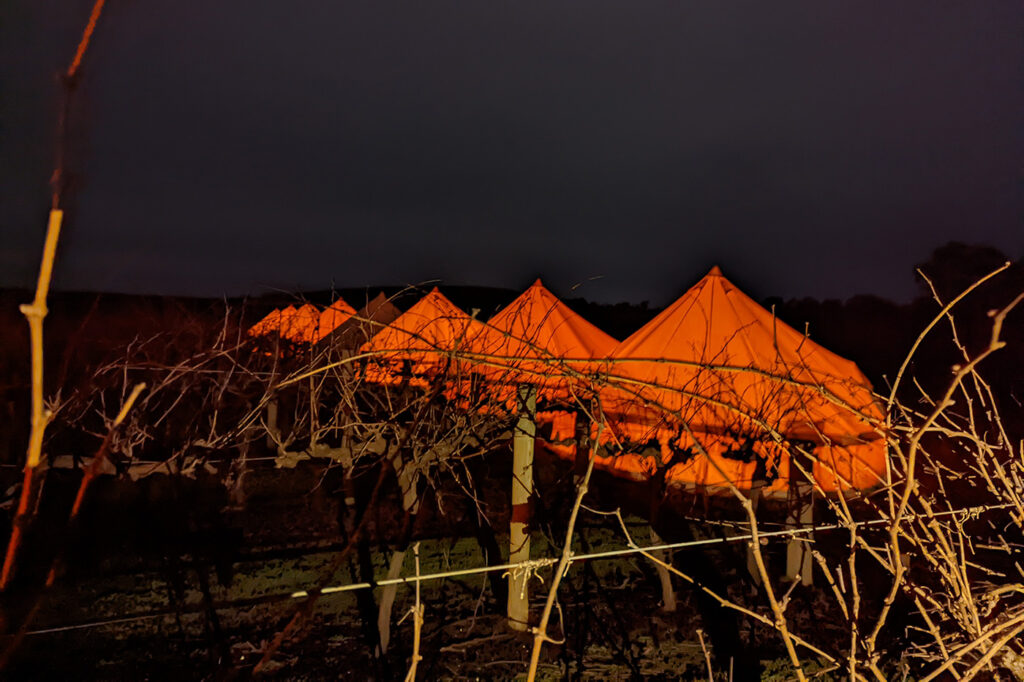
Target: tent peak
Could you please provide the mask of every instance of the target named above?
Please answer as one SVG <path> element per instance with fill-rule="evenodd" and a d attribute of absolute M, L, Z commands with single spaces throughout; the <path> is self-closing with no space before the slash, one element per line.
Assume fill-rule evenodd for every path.
<path fill-rule="evenodd" d="M 714 265 L 708 273 L 707 276 L 723 276 L 723 273 L 718 265 Z"/>
<path fill-rule="evenodd" d="M 349 303 L 340 296 L 330 304 L 323 312 L 332 311 L 342 311 L 346 312 L 350 311 L 354 314 L 355 310 Z"/>
<path fill-rule="evenodd" d="M 544 287 L 544 286 L 540 277 L 538 277 L 533 283 L 530 288 L 535 287 Z"/>

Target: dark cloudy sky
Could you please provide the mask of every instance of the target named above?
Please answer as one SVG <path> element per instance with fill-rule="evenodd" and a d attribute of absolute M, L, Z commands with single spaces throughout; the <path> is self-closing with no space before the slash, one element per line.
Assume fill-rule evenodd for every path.
<path fill-rule="evenodd" d="M 538 273 L 560 292 L 583 280 L 578 293 L 593 299 L 667 302 L 716 262 L 759 295 L 838 297 L 867 292 L 907 299 L 914 291 L 911 267 L 948 239 L 993 244 L 1017 259 L 1024 254 L 1024 153 L 1024 10 L 1018 0 L 968 0 L 748 2 L 670 0 L 408 1 L 110 0 L 85 67 L 74 167 L 79 179 L 55 280 L 63 288 L 202 294 L 443 280 L 523 288 Z M 30 284 L 38 259 L 46 210 L 57 90 L 54 74 L 71 56 L 92 0 L 6 0 L 0 27 L 0 285 Z"/>

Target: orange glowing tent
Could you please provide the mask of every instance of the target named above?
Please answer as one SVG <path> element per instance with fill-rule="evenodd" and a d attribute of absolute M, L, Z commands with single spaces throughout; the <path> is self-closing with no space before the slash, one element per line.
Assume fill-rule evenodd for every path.
<path fill-rule="evenodd" d="M 298 343 L 314 343 L 318 341 L 355 314 L 355 310 L 340 298 L 322 312 L 316 306 L 307 303 L 298 308 L 291 305 L 283 309 L 274 310 L 250 328 L 247 333 L 251 336 L 265 336 L 277 333 L 281 338 Z"/>
<path fill-rule="evenodd" d="M 597 361 L 607 356 L 618 342 L 573 311 L 549 291 L 539 279 L 515 300 L 495 315 L 486 325 L 490 333 L 474 338 L 470 348 L 481 356 L 478 360 L 479 371 L 496 387 L 500 396 L 509 396 L 517 384 L 537 385 L 539 397 L 547 399 L 565 398 L 568 394 L 568 385 L 577 381 L 571 377 L 576 372 L 586 373 L 596 370 Z"/>
<path fill-rule="evenodd" d="M 316 336 L 313 341 L 318 342 L 329 335 L 338 327 L 356 314 L 357 311 L 340 297 L 321 312 L 319 318 Z"/>
<path fill-rule="evenodd" d="M 294 306 L 290 305 L 285 308 L 273 311 L 256 325 L 248 331 L 251 336 L 263 336 L 276 334 L 285 339 L 290 338 L 291 330 L 293 323 L 293 319 L 296 314 L 297 310 Z"/>
<path fill-rule="evenodd" d="M 526 404 L 571 399 L 576 391 L 589 393 L 591 384 L 586 376 L 595 360 L 603 357 L 615 347 L 616 341 L 572 311 L 538 281 L 490 320 L 486 328 L 490 332 L 473 339 L 471 344 L 475 369 L 487 384 L 485 389 L 494 410 L 521 411 L 520 396 Z M 534 450 L 522 430 L 513 437 L 509 559 L 513 563 L 530 558 L 530 497 L 533 492 Z M 567 446 L 557 442 L 558 438 L 575 429 L 575 412 L 566 417 L 553 412 L 538 412 L 534 424 L 551 423 L 553 433 L 547 445 L 566 457 L 575 451 L 575 443 Z M 510 590 L 509 617 L 523 623 L 528 617 L 527 592 Z M 530 421 L 526 412 L 520 412 L 520 423 L 524 426 Z"/>
<path fill-rule="evenodd" d="M 246 331 L 248 335 L 253 337 L 264 336 L 274 333 L 279 333 L 282 313 L 281 309 L 275 309 L 268 314 Z"/>
<path fill-rule="evenodd" d="M 358 348 L 380 331 L 386 327 L 401 315 L 401 311 L 381 292 L 367 303 L 353 315 L 329 331 L 321 334 L 317 342 L 345 351 Z"/>
<path fill-rule="evenodd" d="M 521 383 L 536 386 L 539 401 L 568 402 L 571 395 L 583 396 L 591 391 L 591 384 L 584 375 L 599 370 L 600 361 L 617 345 L 617 341 L 573 311 L 538 281 L 493 317 L 486 325 L 486 332 L 473 336 L 469 345 L 475 356 L 476 369 L 483 377 L 493 400 L 511 410 L 516 402 L 516 393 Z M 576 413 L 549 409 L 536 413 L 537 426 L 551 425 L 551 436 L 541 440 L 547 449 L 563 457 L 574 457 L 576 450 L 575 441 Z"/>
<path fill-rule="evenodd" d="M 815 476 L 825 489 L 872 487 L 884 479 L 886 448 L 876 429 L 882 414 L 868 381 L 854 363 L 831 352 L 779 320 L 736 287 L 715 267 L 689 291 L 621 344 L 609 356 L 609 386 L 602 391 L 603 406 L 616 436 L 633 442 L 658 441 L 668 456 L 672 439 L 685 434 L 684 424 L 703 441 L 726 436 L 754 437 L 765 451 L 774 437 L 809 442 L 828 449 L 829 464 L 820 459 L 814 465 Z M 723 472 L 694 473 L 696 483 L 705 484 Z M 738 485 L 745 482 L 739 470 L 729 476 Z"/>
<path fill-rule="evenodd" d="M 280 329 L 281 336 L 296 343 L 312 343 L 317 339 L 321 312 L 314 304 L 307 303 L 296 309 L 289 307 L 293 312 L 289 315 L 282 314 Z"/>
<path fill-rule="evenodd" d="M 485 332 L 483 323 L 472 318 L 452 303 L 436 287 L 361 347 L 361 353 L 381 353 L 366 364 L 366 379 L 380 383 L 396 383 L 404 381 L 417 385 L 426 385 L 429 378 L 453 367 L 450 354 L 468 345 L 468 340 Z"/>

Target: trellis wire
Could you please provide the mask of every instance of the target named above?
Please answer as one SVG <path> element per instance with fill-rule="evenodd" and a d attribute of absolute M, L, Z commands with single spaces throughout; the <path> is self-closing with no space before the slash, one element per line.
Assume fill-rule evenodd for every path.
<path fill-rule="evenodd" d="M 557 563 L 557 559 L 533 559 L 522 562 L 454 570 L 416 576 L 386 579 L 372 583 L 364 582 L 322 588 L 319 592 L 324 595 L 395 584 L 405 584 L 488 573 L 498 571 L 506 572 L 524 568 L 531 568 L 546 561 L 548 566 Z M 643 547 L 635 546 L 613 550 L 571 555 L 570 564 L 581 561 L 596 560 L 646 553 L 753 540 L 753 534 L 742 535 L 667 543 Z M 847 528 L 847 524 L 834 523 L 764 532 L 757 534 L 760 539 L 776 539 L 823 531 Z M 916 518 L 932 518 L 957 515 L 973 516 L 983 512 L 1010 507 L 1010 503 L 1000 505 L 971 507 L 928 514 L 905 515 L 903 520 L 912 520 Z M 889 519 L 854 522 L 854 527 L 862 527 L 885 524 Z M 307 598 L 310 593 L 304 590 L 292 593 L 290 597 L 294 599 Z"/>
<path fill-rule="evenodd" d="M 329 595 L 396 584 L 411 584 L 490 573 L 495 571 L 508 572 L 527 569 L 534 570 L 556 564 L 558 560 L 553 558 L 543 558 L 492 566 L 483 566 L 445 571 L 429 574 L 325 587 L 319 590 L 302 590 L 289 593 L 281 593 L 219 605 L 218 610 L 238 606 L 309 598 L 311 593 Z M 752 534 L 739 535 L 645 546 L 634 546 L 613 550 L 571 555 L 569 565 L 580 561 L 597 560 L 668 550 L 733 543 L 753 540 Z M 121 624 L 175 615 L 174 611 L 164 610 L 159 612 L 46 628 L 29 631 L 25 635 L 38 635 Z M 934 518 L 961 515 L 965 518 L 975 517 L 984 512 L 1010 508 L 1010 504 L 968 507 L 926 514 L 905 515 L 902 520 L 909 521 L 919 518 Z M 819 531 L 838 530 L 848 528 L 850 524 L 832 523 L 827 524 L 759 533 L 760 539 L 772 539 L 789 538 Z M 885 518 L 852 523 L 855 528 L 881 525 L 891 521 Z"/>

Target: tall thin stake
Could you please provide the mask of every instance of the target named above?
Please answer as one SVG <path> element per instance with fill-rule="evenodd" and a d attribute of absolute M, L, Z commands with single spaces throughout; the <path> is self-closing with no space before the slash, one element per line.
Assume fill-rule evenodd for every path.
<path fill-rule="evenodd" d="M 29 323 L 31 347 L 32 406 L 31 425 L 22 490 L 0 576 L 0 592 L 8 587 L 13 576 L 16 556 L 30 513 L 36 480 L 36 473 L 42 457 L 42 447 L 46 428 L 52 416 L 46 408 L 44 399 L 43 322 L 48 312 L 47 300 L 58 241 L 63 220 L 61 205 L 63 182 L 64 151 L 69 103 L 77 74 L 106 1 L 96 0 L 87 25 L 68 70 L 63 74 L 65 91 L 64 102 L 58 120 L 55 167 L 52 179 L 52 199 L 47 231 L 34 301 L 19 307 Z"/>
<path fill-rule="evenodd" d="M 599 423 L 597 435 L 592 444 L 589 460 L 585 474 L 577 489 L 577 495 L 570 516 L 560 560 L 555 569 L 554 573 L 540 621 L 534 632 L 534 640 L 527 682 L 535 682 L 541 650 L 544 643 L 553 641 L 547 633 L 547 628 L 557 597 L 557 593 L 561 580 L 568 570 L 572 559 L 572 547 L 576 521 L 583 499 L 587 493 L 596 455 L 596 449 L 601 438 L 604 421 Z"/>

